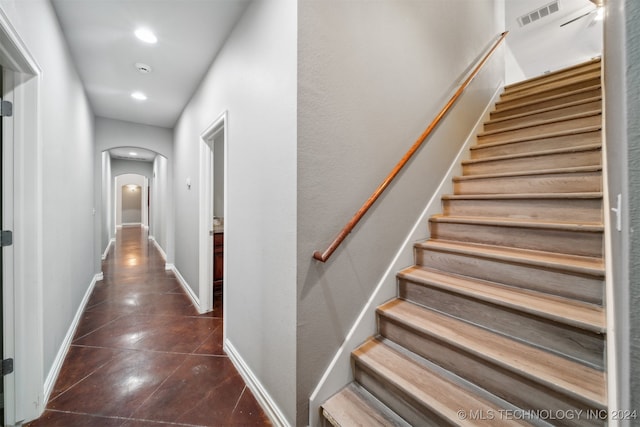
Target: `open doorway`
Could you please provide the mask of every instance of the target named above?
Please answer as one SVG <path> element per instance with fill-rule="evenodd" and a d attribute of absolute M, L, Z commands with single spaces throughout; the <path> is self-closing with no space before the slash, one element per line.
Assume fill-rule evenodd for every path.
<path fill-rule="evenodd" d="M 200 149 L 200 194 L 199 255 L 199 289 L 200 311 L 205 312 L 210 311 L 221 302 L 224 307 L 224 291 L 229 279 L 223 275 L 226 270 L 226 259 L 225 255 L 228 240 L 227 193 L 227 113 L 221 115 L 201 134 Z"/>
<path fill-rule="evenodd" d="M 148 206 L 147 199 L 148 180 L 145 176 L 134 174 L 124 174 L 116 177 L 115 196 L 116 194 L 115 207 L 116 228 L 129 227 L 133 226 L 147 228 L 148 224 L 147 219 L 148 219 L 147 210 Z"/>

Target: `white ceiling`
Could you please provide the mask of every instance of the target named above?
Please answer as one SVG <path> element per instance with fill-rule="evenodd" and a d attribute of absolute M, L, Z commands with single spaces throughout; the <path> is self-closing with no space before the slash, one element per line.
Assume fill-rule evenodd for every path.
<path fill-rule="evenodd" d="M 249 0 L 51 0 L 70 48 L 73 58 L 85 87 L 94 112 L 98 116 L 163 127 L 172 128 L 235 24 L 247 6 Z M 158 38 L 157 44 L 146 44 L 135 37 L 133 32 L 140 27 L 150 28 Z M 148 64 L 154 70 L 149 74 L 140 74 L 135 67 L 136 62 Z M 136 101 L 130 96 L 133 91 L 142 91 L 149 98 L 145 101 Z"/>
<path fill-rule="evenodd" d="M 55 9 L 95 114 L 104 117 L 170 128 L 174 126 L 182 110 L 193 94 L 228 35 L 248 4 L 250 0 L 51 0 Z M 506 29 L 510 30 L 508 42 L 518 64 L 526 76 L 530 77 L 577 62 L 576 58 L 582 59 L 599 55 L 602 47 L 602 22 L 593 24 L 593 14 L 560 28 L 562 23 L 593 9 L 595 5 L 589 0 L 559 0 L 560 11 L 522 28 L 517 22 L 517 17 L 548 4 L 554 0 L 506 0 Z M 157 44 L 145 44 L 134 37 L 134 30 L 143 26 L 154 31 L 158 38 Z M 150 65 L 153 70 L 150 74 L 140 74 L 134 66 L 138 62 Z M 149 98 L 145 101 L 136 101 L 130 96 L 133 91 L 143 91 Z"/>

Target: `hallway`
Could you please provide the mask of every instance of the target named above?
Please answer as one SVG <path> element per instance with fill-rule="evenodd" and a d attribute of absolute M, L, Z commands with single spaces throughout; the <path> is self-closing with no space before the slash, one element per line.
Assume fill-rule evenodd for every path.
<path fill-rule="evenodd" d="M 143 229 L 135 227 L 118 230 L 117 240 L 103 264 L 104 279 L 97 283 L 88 303 L 42 417 L 28 426 L 101 427 L 220 426 L 270 425 L 267 417 L 222 349 L 223 326 L 221 298 L 217 298 L 213 312 L 199 315 L 173 274 L 165 271 L 163 259 Z"/>

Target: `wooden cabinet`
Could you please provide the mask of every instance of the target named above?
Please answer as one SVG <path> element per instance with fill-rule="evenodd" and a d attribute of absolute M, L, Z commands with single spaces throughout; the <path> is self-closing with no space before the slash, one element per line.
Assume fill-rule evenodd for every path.
<path fill-rule="evenodd" d="M 214 233 L 214 240 L 213 263 L 213 281 L 214 287 L 222 285 L 223 279 L 223 253 L 224 233 L 220 232 L 221 233 Z"/>

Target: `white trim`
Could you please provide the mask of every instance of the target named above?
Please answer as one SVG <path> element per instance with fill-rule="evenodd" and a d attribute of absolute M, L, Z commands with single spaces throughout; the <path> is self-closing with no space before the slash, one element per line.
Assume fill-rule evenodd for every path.
<path fill-rule="evenodd" d="M 102 255 L 101 259 L 104 261 L 107 257 L 109 252 L 112 245 L 115 244 L 115 238 L 111 238 L 113 239 L 110 239 L 105 250 Z"/>
<path fill-rule="evenodd" d="M 200 303 L 198 297 L 188 284 L 175 265 L 167 263 L 165 266 L 165 270 L 172 271 L 185 292 L 190 299 L 192 303 L 199 313 L 204 313 L 200 308 Z"/>
<path fill-rule="evenodd" d="M 94 276 L 79 306 L 63 341 L 58 351 L 48 375 L 44 383 L 44 402 L 47 402 L 52 392 L 65 358 L 71 345 L 74 336 L 87 304 L 97 282 L 103 279 L 103 274 L 99 273 Z"/>
<path fill-rule="evenodd" d="M 39 417 L 44 409 L 43 396 L 43 281 L 43 222 L 42 125 L 40 91 L 42 71 L 3 9 L 0 7 L 0 60 L 5 68 L 5 99 L 14 101 L 14 117 L 6 120 L 3 127 L 4 147 L 11 150 L 12 169 L 5 170 L 4 215 L 4 225 L 13 230 L 16 236 L 20 236 L 11 248 L 5 248 L 5 280 L 4 285 L 5 291 L 13 293 L 12 297 L 3 299 L 4 309 L 4 357 L 13 357 L 22 363 L 16 364 L 14 373 L 5 377 L 5 425 L 13 425 L 22 421 Z M 29 310 L 16 310 L 15 307 L 29 307 Z"/>
<path fill-rule="evenodd" d="M 319 406 L 353 379 L 351 368 L 351 351 L 376 332 L 375 315 L 375 308 L 389 299 L 389 295 L 395 295 L 397 285 L 395 275 L 401 269 L 406 266 L 405 259 L 412 256 L 413 250 L 413 245 L 416 240 L 423 240 L 429 236 L 425 224 L 430 216 L 441 212 L 441 199 L 444 194 L 452 193 L 452 180 L 453 176 L 460 173 L 462 159 L 468 155 L 469 148 L 476 140 L 477 133 L 482 130 L 483 123 L 487 119 L 492 107 L 502 91 L 501 83 L 477 121 L 431 198 L 406 237 L 367 302 L 362 309 L 338 350 L 309 398 L 309 426 L 319 425 L 320 418 Z"/>
<path fill-rule="evenodd" d="M 227 188 L 227 156 L 228 150 L 227 143 L 228 113 L 225 109 L 201 134 L 199 148 L 199 183 L 199 198 L 200 202 L 199 217 L 199 237 L 198 241 L 199 253 L 199 294 L 202 305 L 201 312 L 211 311 L 213 307 L 213 267 L 212 263 L 213 255 L 213 237 L 209 234 L 213 228 L 213 184 L 213 148 L 209 144 L 213 144 L 213 138 L 219 131 L 223 130 L 224 146 L 224 167 L 225 181 L 224 185 L 225 217 L 224 227 L 226 230 Z M 224 290 L 227 281 L 223 281 L 223 297 L 227 294 Z M 223 270 L 228 271 L 226 264 L 227 259 L 225 256 Z M 223 252 L 226 252 L 227 239 L 225 238 Z M 223 323 L 223 328 L 226 332 L 226 327 Z"/>
<path fill-rule="evenodd" d="M 606 369 L 607 407 L 610 414 L 626 409 L 620 406 L 619 388 L 618 339 L 615 288 L 613 265 L 612 233 L 618 232 L 613 228 L 611 214 L 608 162 L 608 158 L 607 132 L 607 117 L 606 102 L 602 101 L 602 129 L 601 136 L 602 142 L 601 146 L 602 164 L 602 180 L 603 195 L 602 202 L 604 229 L 605 297 L 606 335 Z M 623 421 L 619 418 L 609 417 L 607 425 L 613 427 L 621 425 Z M 603 80 L 602 89 L 602 99 L 605 100 L 607 95 L 606 86 Z M 601 71 L 605 67 L 601 63 Z"/>
<path fill-rule="evenodd" d="M 143 224 L 139 222 L 136 222 L 132 223 L 123 223 L 119 226 L 122 228 L 123 227 L 138 227 L 142 228 L 143 226 Z"/>
<path fill-rule="evenodd" d="M 272 423 L 276 426 L 281 426 L 286 427 L 290 426 L 283 413 L 256 376 L 253 373 L 230 341 L 225 338 L 223 348 L 230 360 L 234 365 L 250 390 Z"/>
<path fill-rule="evenodd" d="M 157 250 L 159 251 L 161 256 L 166 263 L 167 260 L 167 256 L 165 252 L 158 242 L 154 239 L 156 238 L 152 236 L 149 236 L 148 239 L 152 241 Z M 170 268 L 167 268 L 165 265 L 165 270 L 170 270 Z"/>

